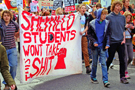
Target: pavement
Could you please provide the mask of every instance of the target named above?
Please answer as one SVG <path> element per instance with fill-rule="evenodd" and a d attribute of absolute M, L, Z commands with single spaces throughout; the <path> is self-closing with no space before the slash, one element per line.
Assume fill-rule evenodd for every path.
<path fill-rule="evenodd" d="M 113 60 L 114 67 L 112 68 L 114 69 L 109 69 L 109 73 L 108 76 L 110 84 L 109 88 L 105 88 L 103 85 L 102 78 L 102 73 L 100 65 L 98 65 L 97 72 L 97 78 L 99 82 L 99 84 L 95 84 L 91 83 L 90 79 L 90 75 L 86 74 L 85 65 L 86 64 L 82 63 L 83 68 L 83 72 L 82 74 L 66 76 L 49 76 L 35 79 L 30 83 L 24 84 L 20 83 L 20 67 L 19 56 L 18 59 L 18 66 L 17 75 L 15 79 L 16 85 L 17 83 L 18 90 L 135 90 L 135 66 L 129 65 L 128 70 L 129 74 L 131 78 L 130 80 L 129 78 L 129 84 L 124 84 L 120 83 L 119 72 L 119 66 L 118 55 L 116 54 L 115 56 L 116 60 Z M 3 90 L 4 86 L 2 83 L 2 90 Z M 0 78 L 2 79 L 2 77 L 0 74 Z M 135 57 L 135 52 L 134 55 Z"/>

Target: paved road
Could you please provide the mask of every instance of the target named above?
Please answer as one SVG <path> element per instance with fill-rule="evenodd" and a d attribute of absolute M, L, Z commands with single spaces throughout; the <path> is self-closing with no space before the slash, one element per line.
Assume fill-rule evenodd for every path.
<path fill-rule="evenodd" d="M 100 65 L 98 65 L 97 74 L 97 78 L 99 82 L 99 84 L 95 84 L 91 83 L 90 79 L 90 75 L 86 74 L 85 71 L 85 66 L 83 62 L 82 66 L 83 64 L 83 73 L 78 75 L 62 76 L 50 76 L 36 79 L 31 82 L 32 83 L 26 84 L 21 84 L 20 81 L 20 63 L 18 62 L 19 66 L 18 64 L 17 76 L 15 80 L 17 84 L 18 88 L 18 90 L 135 90 L 135 66 L 131 66 L 130 64 L 128 70 L 131 77 L 131 79 L 129 79 L 130 84 L 125 85 L 125 84 L 120 83 L 119 74 L 119 61 L 117 60 L 115 60 L 113 61 L 114 65 L 114 69 L 110 69 L 109 72 L 109 81 L 111 85 L 110 85 L 109 89 L 104 87 L 102 81 L 102 74 L 101 70 Z M 116 59 L 118 58 L 116 54 Z M 3 88 L 4 88 L 3 84 L 2 87 Z M 0 77 L 1 79 L 1 75 Z M 135 54 L 134 55 L 135 57 Z"/>

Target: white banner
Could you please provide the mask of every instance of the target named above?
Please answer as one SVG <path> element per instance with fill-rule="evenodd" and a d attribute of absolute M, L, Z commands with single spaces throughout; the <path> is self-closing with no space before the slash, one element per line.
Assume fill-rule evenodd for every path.
<path fill-rule="evenodd" d="M 20 57 L 21 77 L 21 82 L 28 82 L 34 79 L 35 78 L 50 75 L 66 75 L 77 74 L 82 73 L 82 61 L 81 42 L 81 35 L 78 33 L 81 31 L 80 22 L 80 15 L 77 14 L 79 13 L 74 14 L 57 16 L 50 16 L 46 17 L 36 16 L 25 11 L 20 11 L 20 19 L 19 17 L 20 23 L 20 38 L 21 52 Z"/>

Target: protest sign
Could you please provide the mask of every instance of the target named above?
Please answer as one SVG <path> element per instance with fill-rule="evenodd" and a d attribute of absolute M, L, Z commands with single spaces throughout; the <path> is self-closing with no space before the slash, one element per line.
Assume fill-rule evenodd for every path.
<path fill-rule="evenodd" d="M 23 8 L 23 0 L 17 0 L 17 7 L 20 6 Z"/>
<path fill-rule="evenodd" d="M 0 4 L 0 7 L 4 10 L 8 10 L 7 5 L 6 7 L 5 3 L 1 3 L 3 4 Z"/>
<path fill-rule="evenodd" d="M 102 7 L 106 7 L 106 8 L 110 6 L 111 4 L 111 0 L 101 0 L 101 3 Z"/>
<path fill-rule="evenodd" d="M 62 8 L 63 6 L 63 0 L 54 0 L 53 5 L 53 10 L 55 10 L 60 7 Z"/>
<path fill-rule="evenodd" d="M 53 1 L 39 1 L 39 9 L 40 9 L 44 7 L 47 9 L 53 9 Z"/>
<path fill-rule="evenodd" d="M 86 5 L 89 5 L 91 3 L 88 1 L 83 1 L 82 3 Z"/>
<path fill-rule="evenodd" d="M 71 11 L 75 11 L 75 5 L 74 0 L 64 0 L 65 10 L 67 12 Z"/>
<path fill-rule="evenodd" d="M 19 10 L 19 14 L 20 18 L 19 17 L 20 25 L 20 45 L 21 49 L 20 58 L 21 78 L 21 82 L 29 82 L 35 78 L 44 76 L 55 75 L 66 75 L 77 74 L 82 73 L 82 64 L 81 39 L 81 35 L 78 33 L 81 31 L 79 26 L 81 26 L 80 23 L 80 16 L 78 13 L 74 14 L 53 16 L 36 16 L 28 12 Z"/>
<path fill-rule="evenodd" d="M 60 7 L 63 8 L 63 0 L 53 0 L 53 6 L 52 15 L 55 15 L 55 10 Z"/>
<path fill-rule="evenodd" d="M 37 6 L 38 8 L 38 3 L 30 3 L 30 8 L 31 12 L 37 12 L 38 11 Z"/>

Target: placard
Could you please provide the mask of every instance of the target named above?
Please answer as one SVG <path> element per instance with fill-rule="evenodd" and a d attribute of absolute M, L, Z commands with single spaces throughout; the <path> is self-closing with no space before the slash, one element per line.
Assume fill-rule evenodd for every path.
<path fill-rule="evenodd" d="M 54 0 L 53 5 L 53 10 L 55 10 L 60 7 L 63 8 L 63 0 Z"/>
<path fill-rule="evenodd" d="M 39 9 L 40 9 L 44 7 L 47 9 L 53 9 L 53 1 L 39 1 Z"/>
<path fill-rule="evenodd" d="M 3 4 L 0 4 L 0 8 L 2 8 L 4 10 L 8 10 L 7 5 L 6 7 L 5 3 L 1 3 Z"/>
<path fill-rule="evenodd" d="M 101 3 L 102 7 L 106 7 L 106 8 L 110 6 L 111 4 L 111 0 L 101 0 Z"/>
<path fill-rule="evenodd" d="M 74 0 L 64 0 L 65 10 L 67 12 L 71 11 L 75 11 L 75 5 Z"/>
<path fill-rule="evenodd" d="M 23 0 L 17 0 L 17 7 L 20 6 L 23 8 Z"/>
<path fill-rule="evenodd" d="M 38 3 L 30 3 L 30 8 L 31 12 L 37 12 L 38 11 L 37 6 L 38 8 Z"/>

